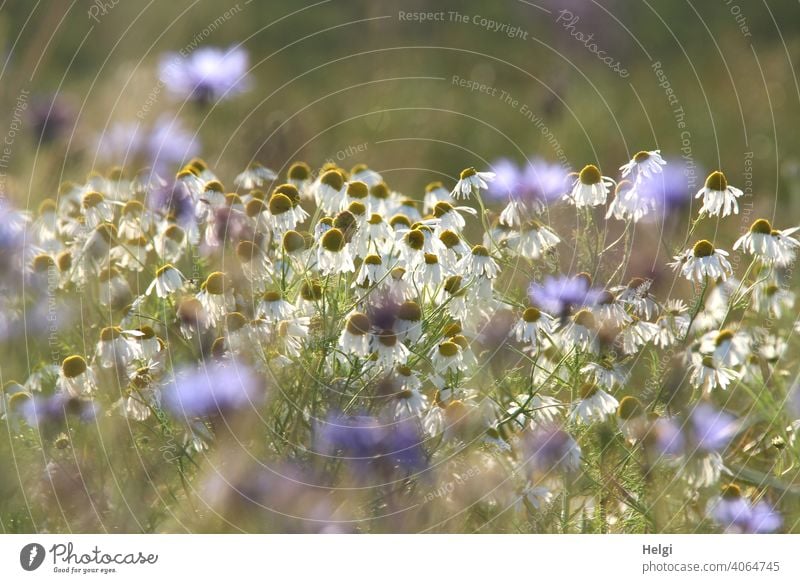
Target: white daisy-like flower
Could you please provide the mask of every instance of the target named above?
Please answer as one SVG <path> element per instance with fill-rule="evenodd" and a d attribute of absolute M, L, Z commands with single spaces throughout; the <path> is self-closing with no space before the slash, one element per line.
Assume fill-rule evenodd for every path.
<path fill-rule="evenodd" d="M 332 215 L 344 209 L 346 200 L 345 192 L 345 180 L 342 174 L 338 170 L 332 169 L 322 174 L 315 183 L 315 196 L 318 206 L 326 213 Z"/>
<path fill-rule="evenodd" d="M 498 265 L 491 256 L 487 248 L 482 245 L 475 245 L 469 254 L 464 256 L 458 264 L 458 271 L 468 276 L 480 278 L 493 279 L 497 277 L 500 269 Z"/>
<path fill-rule="evenodd" d="M 774 280 L 768 280 L 756 286 L 753 291 L 753 303 L 757 310 L 764 312 L 775 318 L 780 319 L 783 315 L 785 311 L 791 311 L 795 304 L 795 293 L 784 287 Z"/>
<path fill-rule="evenodd" d="M 477 211 L 471 207 L 461 206 L 454 207 L 450 202 L 444 201 L 440 201 L 435 206 L 433 212 L 434 217 L 438 220 L 439 229 L 453 231 L 457 233 L 461 232 L 467 223 L 461 213 L 465 213 L 473 216 L 477 215 Z"/>
<path fill-rule="evenodd" d="M 491 172 L 479 172 L 472 166 L 461 171 L 459 180 L 450 195 L 457 200 L 464 199 L 468 199 L 473 193 L 482 189 L 484 190 L 488 188 L 488 183 L 492 182 L 495 177 L 495 173 Z"/>
<path fill-rule="evenodd" d="M 293 184 L 298 190 L 304 199 L 312 198 L 312 172 L 310 167 L 306 162 L 299 161 L 292 164 L 287 172 L 287 179 L 288 183 Z"/>
<path fill-rule="evenodd" d="M 692 361 L 690 367 L 691 372 L 690 379 L 690 383 L 696 388 L 702 389 L 705 394 L 709 394 L 712 390 L 719 388 L 725 391 L 732 381 L 736 380 L 738 376 L 736 372 L 717 363 L 712 355 L 706 355 L 693 353 L 691 359 Z"/>
<path fill-rule="evenodd" d="M 721 171 L 714 171 L 706 179 L 704 187 L 697 192 L 695 198 L 703 197 L 703 204 L 699 213 L 706 213 L 712 216 L 720 216 L 724 217 L 732 214 L 738 214 L 738 203 L 736 199 L 743 195 L 743 191 L 739 189 L 729 185 L 725 176 Z"/>
<path fill-rule="evenodd" d="M 590 362 L 581 368 L 581 373 L 585 375 L 590 379 L 600 386 L 608 390 L 611 390 L 617 387 L 623 387 L 627 381 L 629 376 L 625 370 L 620 366 L 604 360 L 599 362 Z"/>
<path fill-rule="evenodd" d="M 212 272 L 206 279 L 201 286 L 201 290 L 197 295 L 197 299 L 201 304 L 208 318 L 210 327 L 216 325 L 217 321 L 223 318 L 227 312 L 233 310 L 235 306 L 235 302 L 232 289 L 226 285 L 225 274 L 221 272 Z"/>
<path fill-rule="evenodd" d="M 688 484 L 696 488 L 706 488 L 714 485 L 719 481 L 722 471 L 725 470 L 724 463 L 721 455 L 715 451 L 703 451 L 696 452 L 685 460 L 678 470 L 678 474 L 684 478 Z"/>
<path fill-rule="evenodd" d="M 564 198 L 578 208 L 591 207 L 597 206 L 605 204 L 610 188 L 614 183 L 613 179 L 603 176 L 597 166 L 589 164 L 585 166 L 576 177 L 573 183 L 571 191 Z"/>
<path fill-rule="evenodd" d="M 425 193 L 423 202 L 424 206 L 424 211 L 427 213 L 432 213 L 437 203 L 443 201 L 448 202 L 451 200 L 450 193 L 441 182 L 437 181 L 428 184 L 425 189 Z"/>
<path fill-rule="evenodd" d="M 167 297 L 182 287 L 185 278 L 179 270 L 170 264 L 166 264 L 157 270 L 156 276 L 146 290 L 145 295 L 148 295 L 155 291 L 157 296 L 162 299 Z"/>
<path fill-rule="evenodd" d="M 407 347 L 401 342 L 396 333 L 392 330 L 381 330 L 373 335 L 372 351 L 376 353 L 378 362 L 386 368 L 405 364 L 410 353 Z"/>
<path fill-rule="evenodd" d="M 654 175 L 662 172 L 662 168 L 666 163 L 660 154 L 660 150 L 655 150 L 651 151 L 638 151 L 629 162 L 620 167 L 622 177 L 625 178 L 635 170 L 638 176 L 648 178 Z"/>
<path fill-rule="evenodd" d="M 657 319 L 656 324 L 659 330 L 653 339 L 654 345 L 665 348 L 675 343 L 676 341 L 685 337 L 690 323 L 690 318 L 688 314 L 688 308 L 682 300 L 668 300 L 664 308 L 662 315 Z"/>
<path fill-rule="evenodd" d="M 569 416 L 569 421 L 587 424 L 601 422 L 616 412 L 620 402 L 612 396 L 601 389 L 595 383 L 586 383 L 581 388 L 579 400 L 574 404 Z"/>
<path fill-rule="evenodd" d="M 379 255 L 373 254 L 365 257 L 360 267 L 355 280 L 352 286 L 369 287 L 380 284 L 385 284 L 385 280 L 388 274 L 388 269 L 384 266 L 382 258 Z"/>
<path fill-rule="evenodd" d="M 431 292 L 438 289 L 443 280 L 443 269 L 436 254 L 425 253 L 423 263 L 417 265 L 414 269 L 414 281 L 419 288 Z"/>
<path fill-rule="evenodd" d="M 320 272 L 324 275 L 340 273 L 354 272 L 355 268 L 348 244 L 342 231 L 336 228 L 331 228 L 324 233 L 320 239 L 317 251 L 317 261 Z"/>
<path fill-rule="evenodd" d="M 87 364 L 84 358 L 78 355 L 73 355 L 68 357 L 63 361 L 56 386 L 63 392 L 72 397 L 92 396 L 96 391 L 97 387 L 95 374 Z"/>
<path fill-rule="evenodd" d="M 729 254 L 724 250 L 715 248 L 713 244 L 707 240 L 702 240 L 694 244 L 693 248 L 676 257 L 675 261 L 669 264 L 675 270 L 679 269 L 684 277 L 691 282 L 701 284 L 708 278 L 712 280 L 720 279 L 724 282 L 733 271 L 731 264 L 727 258 Z"/>
<path fill-rule="evenodd" d="M 568 346 L 574 347 L 580 351 L 596 353 L 599 351 L 598 331 L 595 317 L 589 309 L 582 309 L 574 314 L 561 333 L 561 337 Z"/>
<path fill-rule="evenodd" d="M 281 235 L 286 232 L 295 228 L 298 222 L 298 218 L 294 210 L 294 206 L 290 197 L 284 194 L 277 192 L 271 195 L 267 205 L 266 223 L 274 233 Z"/>
<path fill-rule="evenodd" d="M 86 225 L 93 228 L 104 222 L 112 222 L 114 219 L 114 206 L 105 199 L 104 195 L 99 192 L 93 191 L 84 195 L 81 202 Z"/>
<path fill-rule="evenodd" d="M 654 338 L 659 331 L 658 325 L 635 318 L 632 322 L 621 330 L 620 335 L 622 338 L 622 346 L 624 354 L 635 354 L 643 346 Z"/>
<path fill-rule="evenodd" d="M 650 289 L 653 281 L 636 277 L 631 279 L 626 286 L 618 286 L 611 289 L 617 296 L 618 301 L 630 305 L 633 309 L 635 314 L 641 318 L 649 320 L 658 313 L 659 306 L 655 299 L 650 293 Z"/>
<path fill-rule="evenodd" d="M 119 327 L 116 326 L 112 327 L 106 327 L 101 330 L 100 339 L 97 344 L 97 360 L 102 368 L 109 368 L 119 365 L 124 367 L 130 364 L 137 356 L 137 352 L 135 344 L 127 337 L 125 332 Z M 135 335 L 139 335 L 138 331 Z"/>
<path fill-rule="evenodd" d="M 613 217 L 619 220 L 631 220 L 636 223 L 656 209 L 656 201 L 653 197 L 642 195 L 639 189 L 639 182 L 633 183 L 626 180 L 621 180 L 617 185 L 615 189 L 615 196 L 608 208 L 606 215 L 606 219 Z"/>
<path fill-rule="evenodd" d="M 598 296 L 595 305 L 590 308 L 595 317 L 604 324 L 608 324 L 617 328 L 626 325 L 632 321 L 632 316 L 626 312 L 624 303 L 618 301 L 614 294 L 607 290 L 603 290 Z"/>
<path fill-rule="evenodd" d="M 396 394 L 396 399 L 391 406 L 392 417 L 396 420 L 409 419 L 407 418 L 420 419 L 423 413 L 428 407 L 428 398 L 416 388 L 404 388 Z"/>
<path fill-rule="evenodd" d="M 419 341 L 423 333 L 422 322 L 422 311 L 418 303 L 414 301 L 405 301 L 397 307 L 394 328 L 401 340 L 405 342 L 409 342 L 413 344 Z"/>
<path fill-rule="evenodd" d="M 532 259 L 538 259 L 548 251 L 561 242 L 561 239 L 547 226 L 535 220 L 523 224 L 519 233 L 512 236 L 509 240 L 509 246 L 522 256 Z"/>
<path fill-rule="evenodd" d="M 545 313 L 534 307 L 528 307 L 512 328 L 508 335 L 513 335 L 518 342 L 523 342 L 529 345 L 532 351 L 537 351 L 541 340 L 552 333 L 554 326 L 554 319 L 549 314 Z"/>
<path fill-rule="evenodd" d="M 756 256 L 763 261 L 770 264 L 775 263 L 779 265 L 788 265 L 794 260 L 796 249 L 800 246 L 800 242 L 790 236 L 799 229 L 793 228 L 781 231 L 773 229 L 769 222 L 765 219 L 758 219 L 751 226 L 748 232 L 737 240 L 733 246 L 734 250 L 742 249 L 752 255 Z"/>
<path fill-rule="evenodd" d="M 625 438 L 631 442 L 635 442 L 646 436 L 649 425 L 645 408 L 639 400 L 633 396 L 625 396 L 620 401 L 616 413 L 618 427 Z"/>
<path fill-rule="evenodd" d="M 357 164 L 350 170 L 350 181 L 359 181 L 364 183 L 369 187 L 373 186 L 383 181 L 381 174 L 371 169 L 365 164 Z"/>
<path fill-rule="evenodd" d="M 747 334 L 729 329 L 714 331 L 706 333 L 701 339 L 699 351 L 705 355 L 712 355 L 715 362 L 727 368 L 734 368 L 743 364 L 747 359 L 751 351 L 751 339 Z"/>
<path fill-rule="evenodd" d="M 437 345 L 431 350 L 430 357 L 433 367 L 437 374 L 454 373 L 464 369 L 464 359 L 461 346 L 453 341 L 447 340 Z"/>
<path fill-rule="evenodd" d="M 168 226 L 158 233 L 154 239 L 154 248 L 159 257 L 166 262 L 179 262 L 187 247 L 188 239 L 185 231 L 180 226 L 172 224 Z"/>
<path fill-rule="evenodd" d="M 348 317 L 339 339 L 339 347 L 345 354 L 351 354 L 365 359 L 370 353 L 370 335 L 369 333 L 371 325 L 368 316 L 360 312 L 352 312 Z"/>
<path fill-rule="evenodd" d="M 146 360 L 154 359 L 162 349 L 162 343 L 156 334 L 152 327 L 146 325 L 139 328 L 140 335 L 134 336 L 134 341 L 136 348 L 139 357 Z"/>
<path fill-rule="evenodd" d="M 295 311 L 295 306 L 287 300 L 284 297 L 279 291 L 269 290 L 263 293 L 259 302 L 256 308 L 256 316 L 272 323 L 290 318 Z"/>
<path fill-rule="evenodd" d="M 518 228 L 522 223 L 527 210 L 525 204 L 517 198 L 512 197 L 502 211 L 498 220 L 499 224 L 512 228 Z"/>
<path fill-rule="evenodd" d="M 249 190 L 261 187 L 273 181 L 277 178 L 277 174 L 270 169 L 265 167 L 258 162 L 250 163 L 248 168 L 236 176 L 234 180 L 234 185 L 238 188 Z"/>

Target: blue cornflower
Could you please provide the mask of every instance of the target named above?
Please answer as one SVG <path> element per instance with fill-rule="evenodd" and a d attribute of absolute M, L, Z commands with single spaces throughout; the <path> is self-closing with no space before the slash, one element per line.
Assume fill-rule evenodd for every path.
<path fill-rule="evenodd" d="M 562 275 L 555 277 L 547 276 L 542 284 L 532 283 L 529 288 L 528 292 L 532 302 L 548 313 L 562 317 L 566 317 L 572 309 L 594 305 L 599 299 L 602 291 L 591 287 L 590 279 L 586 276 L 567 276 Z"/>
<path fill-rule="evenodd" d="M 248 90 L 250 86 L 250 80 L 248 75 L 249 59 L 246 50 L 240 47 L 225 49 L 214 47 L 204 47 L 194 51 L 187 58 L 172 52 L 164 55 L 159 66 L 160 78 L 170 91 L 178 97 L 204 104 L 231 97 Z"/>
<path fill-rule="evenodd" d="M 366 415 L 349 416 L 341 414 L 333 414 L 318 425 L 315 442 L 317 451 L 325 455 L 339 457 L 363 466 L 373 465 L 382 469 L 399 469 L 409 471 L 418 471 L 427 466 L 427 459 L 422 444 L 422 438 L 416 424 L 410 420 L 387 424 L 372 416 Z"/>
<path fill-rule="evenodd" d="M 259 405 L 263 399 L 264 394 L 261 380 L 248 366 L 238 363 L 229 363 L 209 362 L 197 367 L 184 368 L 176 373 L 173 379 L 164 390 L 163 399 L 166 406 L 175 416 L 190 418 L 214 416 Z"/>

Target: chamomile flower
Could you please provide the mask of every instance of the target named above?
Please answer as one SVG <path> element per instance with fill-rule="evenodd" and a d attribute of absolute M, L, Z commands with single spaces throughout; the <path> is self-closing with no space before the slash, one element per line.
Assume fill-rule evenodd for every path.
<path fill-rule="evenodd" d="M 595 317 L 589 309 L 584 308 L 575 313 L 563 330 L 561 336 L 565 343 L 569 346 L 584 352 L 598 353 L 599 347 L 597 324 Z"/>
<path fill-rule="evenodd" d="M 581 372 L 598 385 L 608 390 L 624 386 L 628 379 L 628 374 L 620 365 L 616 365 L 609 361 L 604 359 L 598 362 L 592 362 L 588 363 L 581 368 Z"/>
<path fill-rule="evenodd" d="M 317 251 L 317 262 L 321 273 L 324 275 L 339 273 L 346 273 L 355 271 L 353 260 L 343 233 L 338 228 L 331 228 L 322 235 L 320 239 Z"/>
<path fill-rule="evenodd" d="M 621 174 L 623 178 L 635 171 L 636 174 L 645 178 L 651 177 L 662 172 L 662 168 L 666 163 L 660 154 L 660 150 L 637 152 L 629 162 L 620 167 Z"/>
<path fill-rule="evenodd" d="M 417 302 L 409 300 L 404 302 L 397 307 L 396 314 L 396 320 L 394 326 L 395 330 L 402 341 L 414 344 L 418 342 L 421 337 L 423 332 L 422 323 L 422 310 Z"/>
<path fill-rule="evenodd" d="M 638 318 L 634 318 L 630 324 L 623 327 L 620 333 L 623 352 L 628 355 L 637 353 L 641 347 L 654 339 L 659 330 L 656 324 L 643 321 Z"/>
<path fill-rule="evenodd" d="M 101 367 L 106 368 L 110 368 L 115 366 L 126 367 L 137 357 L 137 352 L 135 344 L 126 336 L 129 333 L 116 326 L 111 327 L 106 327 L 101 330 L 100 339 L 97 344 L 97 358 Z"/>
<path fill-rule="evenodd" d="M 234 180 L 234 184 L 237 188 L 241 188 L 247 190 L 251 190 L 255 188 L 260 188 L 273 181 L 277 178 L 277 174 L 273 171 L 257 162 L 252 162 L 248 168 L 236 176 Z"/>
<path fill-rule="evenodd" d="M 344 176 L 337 170 L 333 169 L 327 171 L 319 177 L 315 184 L 315 196 L 317 203 L 324 212 L 331 215 L 345 208 L 345 181 Z"/>
<path fill-rule="evenodd" d="M 479 172 L 472 166 L 461 171 L 459 179 L 450 195 L 457 200 L 468 199 L 472 194 L 482 190 L 486 190 L 495 177 L 495 173 L 491 172 Z"/>
<path fill-rule="evenodd" d="M 626 286 L 620 286 L 610 289 L 616 294 L 619 301 L 631 306 L 635 314 L 640 317 L 648 320 L 658 313 L 659 306 L 657 302 L 650 292 L 652 280 L 647 280 L 636 277 L 631 279 Z"/>
<path fill-rule="evenodd" d="M 717 388 L 727 390 L 731 383 L 739 377 L 736 372 L 716 361 L 712 355 L 707 355 L 694 353 L 691 357 L 690 373 L 690 382 L 694 387 L 702 390 L 704 394 L 708 394 Z"/>
<path fill-rule="evenodd" d="M 793 228 L 782 231 L 774 230 L 767 219 L 758 219 L 751 226 L 748 232 L 737 240 L 733 247 L 734 251 L 741 248 L 748 253 L 757 257 L 766 263 L 770 264 L 787 265 L 793 261 L 796 251 L 800 244 L 797 240 L 790 236 L 800 228 Z"/>
<path fill-rule="evenodd" d="M 460 345 L 454 342 L 448 340 L 440 343 L 431 350 L 430 357 L 433 367 L 437 374 L 456 373 L 464 369 L 464 359 Z"/>
<path fill-rule="evenodd" d="M 158 298 L 164 299 L 181 288 L 185 279 L 182 273 L 176 268 L 170 264 L 166 264 L 157 270 L 156 276 L 146 290 L 145 295 L 150 295 L 154 290 Z"/>
<path fill-rule="evenodd" d="M 298 190 L 303 199 L 311 198 L 312 182 L 312 172 L 310 166 L 306 163 L 302 161 L 297 161 L 290 166 L 287 172 L 287 182 L 294 185 Z"/>
<path fill-rule="evenodd" d="M 538 259 L 561 242 L 561 240 L 555 232 L 549 227 L 536 220 L 531 220 L 523 224 L 518 234 L 513 235 L 509 240 L 510 247 L 523 257 L 529 258 L 534 260 Z"/>
<path fill-rule="evenodd" d="M 451 198 L 450 193 L 441 182 L 436 181 L 428 184 L 425 189 L 425 193 L 423 201 L 424 207 L 424 211 L 427 213 L 432 213 L 437 203 L 442 202 L 450 202 Z"/>
<path fill-rule="evenodd" d="M 603 421 L 607 418 L 615 413 L 620 403 L 612 396 L 604 391 L 593 383 L 586 383 L 581 387 L 579 399 L 573 407 L 569 415 L 570 421 L 586 424 L 590 424 Z"/>
<path fill-rule="evenodd" d="M 570 192 L 564 198 L 577 208 L 581 208 L 598 206 L 605 203 L 610 189 L 614 182 L 611 178 L 603 176 L 597 166 L 589 164 L 585 166 L 575 178 Z"/>
<path fill-rule="evenodd" d="M 590 308 L 595 317 L 604 325 L 610 325 L 617 328 L 621 327 L 631 322 L 633 318 L 625 311 L 625 304 L 617 300 L 614 294 L 606 289 L 598 294 L 595 305 Z"/>
<path fill-rule="evenodd" d="M 370 353 L 370 329 L 371 325 L 368 316 L 359 312 L 352 312 L 348 317 L 339 339 L 339 348 L 346 354 L 351 354 L 365 359 Z"/>
<path fill-rule="evenodd" d="M 257 307 L 256 312 L 257 316 L 264 319 L 269 322 L 275 322 L 288 319 L 295 312 L 295 306 L 285 299 L 283 295 L 277 291 L 265 291 L 262 295 Z"/>
<path fill-rule="evenodd" d="M 690 324 L 690 318 L 688 314 L 688 308 L 682 300 L 668 300 L 664 307 L 662 315 L 657 319 L 656 324 L 659 330 L 653 339 L 654 345 L 664 348 L 670 346 L 680 339 L 685 337 Z"/>
<path fill-rule="evenodd" d="M 214 326 L 218 320 L 222 319 L 228 311 L 232 311 L 235 307 L 235 303 L 232 290 L 226 282 L 226 277 L 224 273 L 220 272 L 213 272 L 206 279 L 201 286 L 201 291 L 197 294 L 197 298 L 200 302 L 208 318 L 209 325 Z"/>
<path fill-rule="evenodd" d="M 360 181 L 370 187 L 383 181 L 382 176 L 377 172 L 371 169 L 365 164 L 357 164 L 351 168 L 350 175 L 350 181 Z"/>
<path fill-rule="evenodd" d="M 397 365 L 401 365 L 405 364 L 410 353 L 408 349 L 400 340 L 397 334 L 393 330 L 385 329 L 377 332 L 373 335 L 372 350 L 376 353 L 378 362 L 383 366 L 387 368 Z"/>
<path fill-rule="evenodd" d="M 385 284 L 385 280 L 388 275 L 388 271 L 381 257 L 375 254 L 371 254 L 366 256 L 360 266 L 355 280 L 353 286 L 359 286 L 365 288 L 371 287 L 379 284 Z"/>
<path fill-rule="evenodd" d="M 606 215 L 606 219 L 613 217 L 619 220 L 630 220 L 635 223 L 639 222 L 643 218 L 655 210 L 656 206 L 656 200 L 640 191 L 638 183 L 632 183 L 626 180 L 622 180 L 616 185 L 614 198 L 610 204 Z"/>
<path fill-rule="evenodd" d="M 462 231 L 467 223 L 461 213 L 465 213 L 473 216 L 477 215 L 477 211 L 471 207 L 461 206 L 454 207 L 450 202 L 444 201 L 440 201 L 435 206 L 433 210 L 433 215 L 438 221 L 439 228 L 443 230 L 449 230 L 458 233 Z"/>
<path fill-rule="evenodd" d="M 527 343 L 532 351 L 537 351 L 541 342 L 549 335 L 552 334 L 554 327 L 554 319 L 549 315 L 534 307 L 528 307 L 524 311 L 521 317 L 514 325 L 509 334 L 514 336 L 517 341 Z"/>
<path fill-rule="evenodd" d="M 641 440 L 647 433 L 649 423 L 647 417 L 646 411 L 640 400 L 633 396 L 625 396 L 620 401 L 616 413 L 617 423 L 620 431 L 627 440 L 631 442 L 635 442 Z"/>
<path fill-rule="evenodd" d="M 740 332 L 729 329 L 714 331 L 706 333 L 701 339 L 699 351 L 703 354 L 708 354 L 712 355 L 715 361 L 728 368 L 734 368 L 744 363 L 751 352 L 751 340 L 748 335 Z"/>
<path fill-rule="evenodd" d="M 714 280 L 720 279 L 724 281 L 733 273 L 732 264 L 727 260 L 728 254 L 725 250 L 715 248 L 713 244 L 706 239 L 696 242 L 693 248 L 674 258 L 674 262 L 669 264 L 674 270 L 679 270 L 688 281 L 701 284 L 707 279 Z"/>
<path fill-rule="evenodd" d="M 458 265 L 459 272 L 464 274 L 469 277 L 483 278 L 491 280 L 496 278 L 500 270 L 499 266 L 491 256 L 488 249 L 482 245 L 475 245 L 471 250 L 470 254 L 464 256 Z"/>
<path fill-rule="evenodd" d="M 73 355 L 64 359 L 62 363 L 61 368 L 57 382 L 57 387 L 64 393 L 71 397 L 78 397 L 91 396 L 97 391 L 97 384 L 95 375 L 93 371 L 87 364 L 85 359 L 78 355 Z"/>
<path fill-rule="evenodd" d="M 780 319 L 786 311 L 791 311 L 795 304 L 795 293 L 789 289 L 781 285 L 775 280 L 767 280 L 754 287 L 752 300 L 756 309 L 775 318 Z"/>
<path fill-rule="evenodd" d="M 711 216 L 720 216 L 724 217 L 732 214 L 738 214 L 738 204 L 736 199 L 742 196 L 743 192 L 739 189 L 729 185 L 725 175 L 720 171 L 714 171 L 706 179 L 704 187 L 697 192 L 695 198 L 702 197 L 703 203 L 699 213 L 706 213 Z"/>

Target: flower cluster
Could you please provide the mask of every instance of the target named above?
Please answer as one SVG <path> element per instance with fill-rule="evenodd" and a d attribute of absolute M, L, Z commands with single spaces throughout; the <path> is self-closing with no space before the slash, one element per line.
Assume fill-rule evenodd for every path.
<path fill-rule="evenodd" d="M 417 197 L 401 194 L 368 166 L 312 168 L 300 161 L 277 173 L 255 162 L 228 182 L 198 158 L 170 177 L 148 172 L 131 175 L 120 169 L 63 187 L 31 214 L 0 206 L 0 266 L 4 272 L 0 331 L 10 343 L 24 330 L 57 338 L 24 373 L 25 380 L 4 385 L 0 413 L 16 434 L 55 428 L 57 450 L 72 447 L 84 424 L 115 422 L 133 434 L 176 443 L 183 481 L 192 470 L 215 505 L 244 504 L 244 498 L 288 516 L 301 514 L 317 525 L 366 520 L 370 529 L 409 530 L 442 526 L 454 517 L 460 530 L 478 517 L 500 530 L 575 530 L 695 530 L 701 525 L 736 532 L 770 532 L 783 527 L 779 507 L 797 473 L 797 413 L 790 404 L 792 308 L 791 270 L 797 251 L 796 227 L 778 230 L 760 218 L 731 247 L 751 260 L 745 271 L 717 243 L 696 236 L 705 218 L 736 214 L 741 193 L 717 170 L 698 193 L 703 205 L 675 254 L 673 281 L 661 267 L 637 273 L 636 224 L 666 206 L 654 193 L 670 167 L 657 150 L 638 152 L 612 179 L 591 163 L 575 173 L 538 161 L 523 172 L 509 162 L 489 173 L 466 167 L 452 184 L 430 183 Z M 232 67 L 229 79 L 209 80 L 202 73 L 205 61 L 232 57 L 199 53 L 171 82 L 187 96 L 212 96 L 231 91 L 241 71 Z M 252 464 L 252 450 L 304 484 L 295 497 Z M 201 464 L 218 448 L 220 475 Z M 455 474 L 460 488 L 428 495 Z M 36 331 L 50 305 L 61 315 Z M 384 518 L 406 511 L 403 525 Z M 485 195 L 508 202 L 495 210 Z"/>

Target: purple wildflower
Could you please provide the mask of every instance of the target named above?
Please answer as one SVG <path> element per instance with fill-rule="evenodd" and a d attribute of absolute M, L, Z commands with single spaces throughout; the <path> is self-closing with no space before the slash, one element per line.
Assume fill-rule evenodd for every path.
<path fill-rule="evenodd" d="M 541 285 L 534 282 L 530 286 L 528 292 L 532 302 L 551 314 L 565 317 L 569 314 L 571 309 L 594 305 L 598 300 L 602 291 L 591 287 L 587 277 L 561 275 L 557 277 L 548 276 Z"/>
<path fill-rule="evenodd" d="M 668 212 L 673 209 L 682 207 L 690 202 L 697 189 L 695 184 L 697 176 L 701 176 L 703 171 L 688 165 L 685 161 L 678 159 L 668 159 L 661 172 L 648 178 L 642 179 L 638 182 L 637 190 L 641 196 L 652 199 L 659 212 Z"/>
<path fill-rule="evenodd" d="M 738 486 L 730 485 L 724 489 L 722 495 L 711 500 L 708 510 L 708 515 L 728 533 L 758 534 L 774 532 L 780 528 L 783 522 L 781 515 L 777 512 L 767 503 L 762 500 L 754 504 L 742 496 Z"/>
<path fill-rule="evenodd" d="M 148 205 L 155 211 L 165 215 L 173 215 L 178 223 L 185 226 L 191 223 L 194 219 L 195 207 L 194 202 L 187 186 L 183 182 L 174 181 L 166 186 L 157 189 L 153 191 L 148 199 Z"/>
<path fill-rule="evenodd" d="M 530 472 L 539 476 L 546 476 L 553 473 L 569 472 L 575 472 L 580 468 L 581 456 L 581 448 L 570 434 L 557 427 L 552 426 L 548 427 L 539 427 L 535 429 L 526 431 L 522 439 L 522 450 Z"/>
<path fill-rule="evenodd" d="M 242 47 L 232 47 L 226 50 L 215 47 L 202 47 L 185 58 L 173 52 L 163 56 L 159 67 L 161 80 L 174 95 L 203 104 L 230 97 L 248 90 L 250 86 L 248 74 L 248 54 Z"/>
<path fill-rule="evenodd" d="M 60 392 L 48 397 L 33 396 L 22 404 L 20 412 L 30 426 L 40 426 L 45 424 L 65 423 L 66 415 L 76 415 L 82 422 L 90 422 L 97 416 L 99 408 L 94 402 L 72 397 Z"/>
<path fill-rule="evenodd" d="M 550 202 L 558 199 L 563 196 L 567 188 L 567 182 L 568 172 L 561 164 L 550 163 L 543 159 L 536 158 L 525 168 L 523 181 L 529 191 L 537 198 L 545 202 Z"/>
<path fill-rule="evenodd" d="M 334 455 L 354 462 L 359 465 L 376 464 L 385 469 L 392 469 L 396 468 L 409 471 L 419 471 L 427 465 L 427 460 L 418 428 L 414 423 L 407 421 L 391 424 L 386 424 L 374 417 L 365 415 L 347 416 L 339 414 L 334 414 L 318 426 L 316 438 L 316 450 L 325 455 Z"/>
<path fill-rule="evenodd" d="M 203 366 L 184 369 L 178 372 L 164 391 L 163 396 L 165 405 L 174 415 L 188 418 L 213 416 L 258 405 L 263 400 L 263 390 L 261 380 L 248 366 L 236 363 L 223 364 L 211 361 Z"/>
<path fill-rule="evenodd" d="M 690 424 L 695 445 L 699 449 L 709 452 L 719 451 L 725 448 L 738 431 L 739 425 L 735 417 L 725 412 L 715 409 L 712 405 L 703 402 L 695 406 L 690 416 Z"/>

